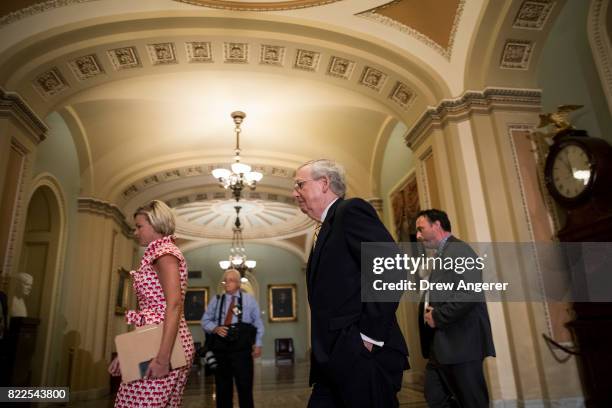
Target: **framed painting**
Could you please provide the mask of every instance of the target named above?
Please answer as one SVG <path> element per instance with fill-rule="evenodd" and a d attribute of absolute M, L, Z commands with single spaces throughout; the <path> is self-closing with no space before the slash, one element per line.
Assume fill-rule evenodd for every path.
<path fill-rule="evenodd" d="M 416 177 L 412 174 L 400 188 L 391 195 L 391 199 L 395 231 L 398 242 L 416 242 L 416 216 L 420 210 L 417 181 Z"/>
<path fill-rule="evenodd" d="M 282 322 L 297 321 L 297 309 L 296 284 L 275 284 L 273 285 L 268 285 L 269 320 L 272 322 Z"/>
<path fill-rule="evenodd" d="M 209 287 L 194 287 L 187 290 L 184 303 L 184 312 L 185 318 L 188 324 L 199 324 L 207 306 L 208 302 Z"/>
<path fill-rule="evenodd" d="M 124 315 L 128 307 L 130 284 L 130 276 L 129 271 L 123 268 L 119 268 L 117 271 L 118 275 L 119 275 L 116 295 L 115 312 L 116 315 Z"/>

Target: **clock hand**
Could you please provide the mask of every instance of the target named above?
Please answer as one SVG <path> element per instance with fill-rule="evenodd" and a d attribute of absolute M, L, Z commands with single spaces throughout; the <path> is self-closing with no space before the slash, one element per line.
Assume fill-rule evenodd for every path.
<path fill-rule="evenodd" d="M 559 156 L 560 161 L 561 161 L 570 172 L 572 172 L 572 167 L 568 158 L 566 156 L 565 160 L 563 157 Z"/>

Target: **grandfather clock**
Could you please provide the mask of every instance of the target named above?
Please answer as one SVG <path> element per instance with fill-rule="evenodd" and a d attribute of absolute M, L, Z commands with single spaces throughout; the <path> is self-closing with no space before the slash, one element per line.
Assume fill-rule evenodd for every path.
<path fill-rule="evenodd" d="M 601 242 L 612 243 L 612 146 L 603 139 L 590 137 L 586 132 L 569 127 L 557 133 L 548 154 L 544 170 L 546 185 L 551 195 L 565 211 L 566 217 L 565 225 L 558 231 L 557 236 L 561 242 L 576 243 L 594 243 Z M 572 244 L 566 253 L 566 257 L 572 277 L 572 289 L 583 292 L 575 294 L 580 302 L 574 302 L 574 320 L 568 323 L 580 352 L 579 361 L 586 407 L 612 407 L 612 324 L 612 303 L 588 301 L 589 276 L 593 274 L 593 268 L 602 268 L 585 262 L 575 262 L 583 258 L 586 245 Z M 612 273 L 612 266 L 608 266 L 605 273 Z M 608 288 L 610 295 L 612 297 L 612 288 Z"/>

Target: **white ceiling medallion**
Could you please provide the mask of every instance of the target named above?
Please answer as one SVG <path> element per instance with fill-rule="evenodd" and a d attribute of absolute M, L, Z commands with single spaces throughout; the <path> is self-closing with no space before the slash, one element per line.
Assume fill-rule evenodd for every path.
<path fill-rule="evenodd" d="M 415 98 L 416 95 L 413 90 L 403 83 L 398 81 L 392 91 L 389 98 L 405 109 L 410 105 Z"/>
<path fill-rule="evenodd" d="M 48 98 L 56 95 L 62 92 L 69 87 L 69 86 L 57 68 L 55 67 L 41 74 L 34 79 L 33 84 L 34 88 L 38 91 L 43 98 Z"/>
<path fill-rule="evenodd" d="M 333 56 L 330 60 L 330 62 L 327 73 L 332 76 L 344 79 L 349 79 L 353 71 L 355 66 L 355 62 L 349 60 L 344 58 Z"/>
<path fill-rule="evenodd" d="M 262 64 L 279 66 L 283 66 L 284 62 L 285 50 L 286 48 L 282 46 L 266 45 L 261 45 L 260 63 Z"/>
<path fill-rule="evenodd" d="M 518 12 L 513 25 L 514 28 L 528 29 L 541 30 L 546 22 L 555 3 L 548 0 L 525 0 L 522 4 Z"/>
<path fill-rule="evenodd" d="M 521 40 L 507 40 L 503 50 L 500 66 L 503 69 L 508 69 L 527 70 L 529 66 L 529 63 L 534 45 L 531 41 Z"/>
<path fill-rule="evenodd" d="M 387 78 L 387 75 L 380 71 L 372 67 L 366 66 L 363 70 L 361 77 L 359 81 L 360 84 L 375 90 L 375 91 L 380 92 Z"/>
<path fill-rule="evenodd" d="M 300 69 L 310 71 L 317 71 L 319 63 L 321 54 L 318 52 L 300 49 L 298 49 L 297 52 L 294 67 Z"/>
<path fill-rule="evenodd" d="M 154 44 L 148 44 L 147 48 L 152 65 L 157 65 L 174 64 L 178 63 L 176 56 L 175 47 L 173 43 L 158 43 Z"/>
<path fill-rule="evenodd" d="M 244 229 L 242 233 L 244 239 L 258 239 L 282 236 L 302 231 L 312 224 L 309 218 L 300 211 L 292 197 L 283 195 L 275 198 L 273 194 L 259 193 L 257 198 L 251 197 L 252 193 L 248 192 L 240 202 L 240 220 Z M 167 203 L 172 209 L 176 216 L 177 232 L 190 237 L 221 239 L 230 239 L 233 234 L 231 229 L 236 217 L 235 210 L 236 202 L 232 200 L 228 191 L 227 197 L 223 192 L 219 197 L 216 193 L 198 193 L 202 196 L 207 196 L 205 200 L 195 200 L 196 194 L 168 199 Z"/>
<path fill-rule="evenodd" d="M 69 66 L 76 77 L 81 81 L 105 73 L 94 53 L 89 55 L 81 56 L 69 62 Z"/>
<path fill-rule="evenodd" d="M 211 42 L 188 42 L 185 44 L 188 61 L 191 63 L 204 62 L 208 63 L 213 62 L 211 46 Z"/>
<path fill-rule="evenodd" d="M 140 67 L 140 62 L 135 47 L 123 47 L 115 49 L 109 50 L 108 49 L 107 53 L 113 65 L 116 70 L 120 70 L 133 68 Z"/>
<path fill-rule="evenodd" d="M 248 43 L 224 43 L 224 61 L 227 63 L 248 63 Z"/>

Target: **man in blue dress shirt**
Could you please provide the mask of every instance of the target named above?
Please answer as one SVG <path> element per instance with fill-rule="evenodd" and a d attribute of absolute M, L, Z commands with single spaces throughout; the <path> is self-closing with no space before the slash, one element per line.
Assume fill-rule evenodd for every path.
<path fill-rule="evenodd" d="M 240 291 L 241 279 L 240 273 L 234 269 L 230 269 L 224 272 L 223 282 L 226 294 L 213 297 L 201 320 L 201 324 L 205 332 L 225 339 L 228 335 L 229 326 L 240 322 L 250 324 L 256 328 L 255 344 L 250 348 L 233 351 L 224 351 L 214 350 L 218 365 L 215 373 L 216 389 L 216 407 L 221 408 L 232 408 L 233 384 L 235 380 L 239 401 L 240 408 L 250 408 L 254 407 L 253 398 L 253 359 L 261 356 L 262 340 L 264 329 L 259 306 L 254 297 L 249 294 Z"/>

